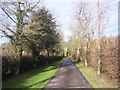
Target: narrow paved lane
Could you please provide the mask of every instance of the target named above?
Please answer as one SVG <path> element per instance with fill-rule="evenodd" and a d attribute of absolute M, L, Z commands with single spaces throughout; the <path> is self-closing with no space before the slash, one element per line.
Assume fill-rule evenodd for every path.
<path fill-rule="evenodd" d="M 71 61 L 71 59 L 67 57 L 63 64 L 62 65 L 57 72 L 54 77 L 48 84 L 46 87 L 47 88 L 90 88 L 90 86 L 83 77 L 82 75 L 76 67 Z"/>

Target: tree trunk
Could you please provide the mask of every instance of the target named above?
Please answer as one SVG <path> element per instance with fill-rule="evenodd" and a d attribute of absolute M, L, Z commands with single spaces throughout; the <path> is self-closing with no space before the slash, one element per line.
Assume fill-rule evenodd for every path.
<path fill-rule="evenodd" d="M 19 68 L 20 64 L 19 63 L 21 59 L 22 53 L 22 49 L 21 45 L 18 45 L 14 48 L 16 48 L 16 56 L 15 54 L 16 67 L 15 74 L 18 75 L 19 75 L 20 71 L 19 73 Z"/>
<path fill-rule="evenodd" d="M 47 55 L 49 58 L 49 50 L 47 50 Z"/>
<path fill-rule="evenodd" d="M 85 66 L 87 67 L 88 66 L 87 57 L 87 47 L 85 45 Z"/>
<path fill-rule="evenodd" d="M 100 72 L 101 66 L 100 53 L 100 37 L 101 39 L 100 34 L 101 36 L 100 27 L 100 13 L 99 8 L 100 10 L 99 5 L 99 0 L 98 1 L 97 7 L 98 15 L 98 43 L 97 41 L 98 45 L 97 43 L 98 47 L 98 59 L 97 57 L 98 61 L 98 66 L 97 73 L 99 76 Z"/>

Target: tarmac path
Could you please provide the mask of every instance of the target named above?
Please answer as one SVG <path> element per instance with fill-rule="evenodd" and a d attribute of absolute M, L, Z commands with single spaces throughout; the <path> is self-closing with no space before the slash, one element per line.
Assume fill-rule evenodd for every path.
<path fill-rule="evenodd" d="M 48 89 L 53 88 L 90 88 L 90 86 L 83 76 L 82 75 L 81 73 L 77 68 L 72 62 L 70 58 L 68 56 L 62 65 L 58 70 L 55 75 L 52 79 L 46 86 L 45 88 L 50 88 Z"/>

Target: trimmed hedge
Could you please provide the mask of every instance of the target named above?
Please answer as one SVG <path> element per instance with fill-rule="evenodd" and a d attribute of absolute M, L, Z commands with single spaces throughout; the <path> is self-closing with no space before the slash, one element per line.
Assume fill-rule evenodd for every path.
<path fill-rule="evenodd" d="M 48 56 L 50 57 L 46 56 L 39 56 L 38 60 L 36 61 L 35 62 L 34 57 L 30 56 L 22 56 L 20 61 L 19 62 L 15 62 L 14 59 L 6 56 L 2 57 L 2 76 L 3 80 L 9 77 L 10 76 L 15 74 L 17 69 L 19 69 L 19 74 L 23 73 L 27 71 L 41 66 L 51 63 L 55 61 L 62 60 L 62 56 Z"/>
<path fill-rule="evenodd" d="M 109 38 L 105 38 L 104 40 L 101 40 L 101 49 L 100 53 L 101 65 L 101 73 L 105 74 L 108 78 L 109 81 L 114 84 L 118 84 L 118 80 L 120 79 L 118 76 L 119 72 L 118 74 L 118 55 L 120 52 L 118 52 L 119 47 L 118 44 L 118 37 L 113 37 Z M 97 54 L 96 45 L 93 45 L 91 48 L 91 53 L 89 62 L 89 66 L 93 67 L 96 71 L 97 69 Z"/>

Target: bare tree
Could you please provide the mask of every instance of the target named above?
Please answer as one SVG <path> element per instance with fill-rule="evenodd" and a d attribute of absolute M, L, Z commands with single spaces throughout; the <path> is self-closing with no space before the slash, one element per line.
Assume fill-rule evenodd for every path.
<path fill-rule="evenodd" d="M 83 57 L 84 55 L 85 66 L 89 65 L 88 64 L 88 60 L 87 56 L 88 58 L 87 54 L 88 56 L 89 47 L 89 43 L 91 32 L 91 24 L 92 26 L 91 22 L 91 18 L 92 20 L 91 15 L 92 15 L 90 11 L 89 3 L 85 2 L 80 2 L 79 7 L 77 8 L 79 8 L 77 17 L 79 29 L 78 28 L 79 32 L 80 30 L 79 37 L 81 37 L 81 44 L 82 42 L 81 47 L 83 48 L 84 52 Z"/>
<path fill-rule="evenodd" d="M 96 19 L 97 23 L 96 21 L 97 25 L 97 30 L 98 34 L 97 32 L 98 37 L 97 42 L 98 49 L 98 53 L 96 54 L 98 54 L 97 59 L 98 65 L 97 74 L 99 75 L 100 74 L 101 66 L 100 52 L 101 48 L 100 46 L 101 44 L 102 33 L 104 32 L 106 24 L 107 24 L 108 16 L 107 18 L 107 13 L 109 9 L 108 10 L 109 2 L 99 2 L 99 0 L 98 0 L 97 5 L 97 21 Z"/>

